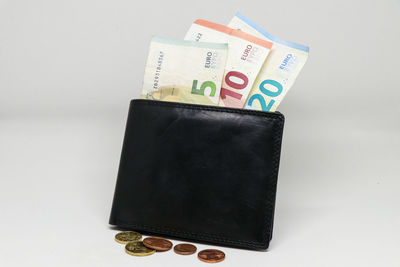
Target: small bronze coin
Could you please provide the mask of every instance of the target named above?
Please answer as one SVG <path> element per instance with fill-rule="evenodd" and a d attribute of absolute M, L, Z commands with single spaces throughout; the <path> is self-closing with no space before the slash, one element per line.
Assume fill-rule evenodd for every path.
<path fill-rule="evenodd" d="M 191 244 L 184 243 L 180 244 L 179 244 L 175 246 L 174 247 L 174 252 L 181 255 L 190 255 L 195 253 L 197 249 L 196 246 L 195 246 Z"/>
<path fill-rule="evenodd" d="M 167 251 L 171 249 L 172 247 L 172 242 L 169 241 L 169 240 L 157 237 L 148 237 L 143 240 L 143 243 L 146 247 L 157 250 L 158 251 Z"/>
<path fill-rule="evenodd" d="M 115 239 L 118 243 L 125 244 L 129 243 L 130 242 L 136 241 L 140 241 L 142 237 L 142 235 L 136 232 L 130 231 L 124 231 L 126 232 L 121 232 L 117 234 L 116 233 Z"/>
<path fill-rule="evenodd" d="M 134 242 L 130 242 L 125 246 L 125 250 L 129 255 L 138 256 L 146 256 L 154 254 L 156 251 L 145 246 L 144 246 L 142 241 L 132 241 Z"/>
<path fill-rule="evenodd" d="M 223 261 L 225 258 L 225 253 L 219 250 L 213 249 L 207 249 L 199 252 L 198 255 L 199 260 L 209 263 L 217 263 Z"/>

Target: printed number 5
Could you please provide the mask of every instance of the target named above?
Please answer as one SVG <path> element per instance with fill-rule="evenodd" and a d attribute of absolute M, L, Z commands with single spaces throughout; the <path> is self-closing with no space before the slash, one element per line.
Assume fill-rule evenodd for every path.
<path fill-rule="evenodd" d="M 210 96 L 214 96 L 216 92 L 216 84 L 211 81 L 207 81 L 202 83 L 199 89 L 197 89 L 197 86 L 198 80 L 193 80 L 192 90 L 191 93 L 194 94 L 200 95 L 204 95 L 205 89 L 209 87 L 211 90 Z"/>

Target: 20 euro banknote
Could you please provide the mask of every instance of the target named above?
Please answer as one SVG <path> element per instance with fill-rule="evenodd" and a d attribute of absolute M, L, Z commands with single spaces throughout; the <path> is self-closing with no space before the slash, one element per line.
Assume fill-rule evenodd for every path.
<path fill-rule="evenodd" d="M 265 40 L 241 31 L 237 30 L 215 23 L 204 20 L 196 20 L 191 26 L 186 35 L 184 40 L 189 40 L 201 42 L 205 42 L 228 43 L 229 47 L 228 57 L 226 63 L 220 96 L 219 106 L 243 108 L 251 88 L 272 46 L 271 42 Z"/>
<path fill-rule="evenodd" d="M 191 41 L 175 40 L 158 37 L 153 37 L 150 46 L 145 70 L 142 94 L 142 98 L 167 101 L 213 105 L 217 105 L 219 101 L 220 91 L 228 50 L 228 45 L 223 43 L 200 43 Z"/>
<path fill-rule="evenodd" d="M 305 46 L 282 40 L 270 34 L 239 13 L 237 13 L 230 22 L 228 26 L 232 28 L 241 30 L 269 41 L 273 42 L 272 48 L 253 85 L 244 108 L 268 111 L 275 111 L 278 106 L 295 81 L 306 61 L 308 56 L 309 48 Z"/>

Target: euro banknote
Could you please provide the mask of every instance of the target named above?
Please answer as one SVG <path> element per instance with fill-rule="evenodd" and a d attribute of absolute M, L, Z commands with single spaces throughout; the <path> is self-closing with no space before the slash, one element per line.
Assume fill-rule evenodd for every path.
<path fill-rule="evenodd" d="M 238 30 L 232 29 L 226 26 L 204 20 L 196 20 L 191 26 L 184 39 L 201 42 L 229 43 L 229 50 L 222 82 L 219 105 L 228 107 L 243 108 L 251 88 L 273 44 L 268 41 Z"/>
<path fill-rule="evenodd" d="M 245 108 L 267 111 L 275 111 L 278 106 L 295 81 L 306 61 L 308 56 L 309 48 L 305 46 L 282 40 L 270 34 L 239 13 L 237 13 L 230 22 L 228 26 L 235 29 L 238 29 L 274 43 L 272 48 L 250 92 Z"/>
<path fill-rule="evenodd" d="M 210 105 L 218 105 L 221 85 L 228 51 L 228 45 L 223 43 L 200 43 L 192 41 L 176 40 L 158 37 L 153 37 L 150 46 L 145 71 L 142 93 L 142 97 L 147 99 Z"/>

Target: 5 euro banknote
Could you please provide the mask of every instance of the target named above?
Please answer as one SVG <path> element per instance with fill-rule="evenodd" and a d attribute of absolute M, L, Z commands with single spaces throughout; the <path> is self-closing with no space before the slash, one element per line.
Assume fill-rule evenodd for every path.
<path fill-rule="evenodd" d="M 201 43 L 192 41 L 176 40 L 158 37 L 153 37 L 150 46 L 145 70 L 142 93 L 142 98 L 167 101 L 211 105 L 218 105 L 222 80 L 229 46 L 225 43 Z"/>

